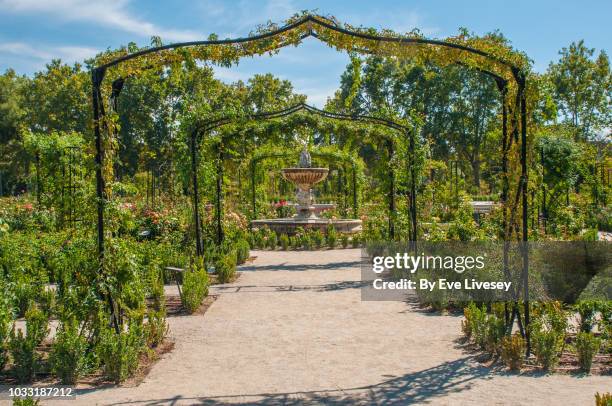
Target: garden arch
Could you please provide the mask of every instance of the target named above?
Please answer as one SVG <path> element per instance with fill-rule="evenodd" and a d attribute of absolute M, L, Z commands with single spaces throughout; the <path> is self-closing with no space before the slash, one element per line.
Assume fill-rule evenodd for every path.
<path fill-rule="evenodd" d="M 403 36 L 388 30 L 379 31 L 342 24 L 333 18 L 305 12 L 292 17 L 282 26 L 271 23 L 258 29 L 256 33 L 248 37 L 222 40 L 213 35 L 208 40 L 187 42 L 156 46 L 129 53 L 127 49 L 106 52 L 98 58 L 96 66 L 92 68 L 92 100 L 96 154 L 97 231 L 99 259 L 102 266 L 104 258 L 104 220 L 107 195 L 105 185 L 105 173 L 113 172 L 104 156 L 117 130 L 111 115 L 107 114 L 104 104 L 103 89 L 111 95 L 109 107 L 114 108 L 125 79 L 149 69 L 159 69 L 165 66 L 189 60 L 202 60 L 228 67 L 237 62 L 243 57 L 277 52 L 280 48 L 291 45 L 298 46 L 306 37 L 314 37 L 326 43 L 331 47 L 353 53 L 430 61 L 442 66 L 458 64 L 481 71 L 497 82 L 502 100 L 502 160 L 503 182 L 502 201 L 504 209 L 504 235 L 507 242 L 515 231 L 523 244 L 528 240 L 527 159 L 527 85 L 528 61 L 526 57 L 494 38 L 469 37 L 466 33 L 443 40 L 426 39 L 416 32 Z M 519 160 L 520 172 L 513 203 L 509 193 L 509 153 L 512 148 L 516 150 Z M 527 250 L 522 248 L 523 293 L 525 298 L 525 323 L 529 325 L 528 262 Z M 514 226 L 517 222 L 517 209 L 521 205 L 521 233 Z M 105 77 L 112 78 L 112 87 L 104 82 Z M 527 353 L 531 352 L 527 333 Z M 508 216 L 508 202 L 512 208 Z M 101 133 L 106 129 L 106 137 Z M 508 137 L 509 132 L 514 136 Z"/>
<path fill-rule="evenodd" d="M 190 145 L 192 168 L 192 184 L 197 185 L 197 156 L 199 138 L 204 134 L 227 124 L 241 120 L 247 121 L 266 120 L 284 117 L 304 111 L 308 113 L 331 119 L 380 125 L 393 129 L 408 136 L 409 140 L 411 159 L 411 171 L 413 167 L 414 157 L 416 143 L 414 130 L 396 121 L 384 118 L 366 115 L 348 114 L 326 111 L 304 103 L 300 103 L 274 111 L 250 114 L 244 117 L 226 116 L 211 120 L 203 120 L 197 124 L 190 137 Z M 411 220 L 410 239 L 417 240 L 416 176 L 412 172 L 410 186 L 411 194 L 409 211 Z M 389 225 L 390 237 L 393 238 L 395 229 L 393 215 L 396 211 L 395 200 L 395 177 L 391 171 L 390 175 L 389 198 Z M 200 256 L 203 251 L 200 232 L 201 221 L 199 214 L 199 201 L 197 189 L 194 189 L 194 219 L 196 226 L 196 250 Z M 218 179 L 217 184 L 216 206 L 217 210 L 217 239 L 219 243 L 222 239 L 221 219 L 220 185 Z M 353 206 L 356 214 L 356 183 L 355 164 L 353 161 Z M 394 152 L 394 141 L 392 137 L 386 137 L 389 156 L 391 158 Z M 253 213 L 256 214 L 255 201 L 255 193 L 253 188 Z M 278 157 L 288 155 L 285 153 L 273 156 Z M 316 156 L 317 152 L 312 153 Z"/>

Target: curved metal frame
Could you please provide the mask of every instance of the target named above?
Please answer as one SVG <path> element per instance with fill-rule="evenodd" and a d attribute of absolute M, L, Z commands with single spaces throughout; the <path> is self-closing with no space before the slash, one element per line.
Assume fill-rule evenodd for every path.
<path fill-rule="evenodd" d="M 418 44 L 431 45 L 468 52 L 509 68 L 518 89 L 514 104 L 517 110 L 513 115 L 513 121 L 518 113 L 519 119 L 513 122 L 515 131 L 513 135 L 518 142 L 518 127 L 520 126 L 520 153 L 521 175 L 517 193 L 516 205 L 520 194 L 522 209 L 521 239 L 524 246 L 522 252 L 523 261 L 522 274 L 525 303 L 525 323 L 529 325 L 528 260 L 528 253 L 525 244 L 528 240 L 528 208 L 527 185 L 528 180 L 527 161 L 527 137 L 526 72 L 518 67 L 487 52 L 467 46 L 440 40 L 434 40 L 423 38 L 393 37 L 385 37 L 349 30 L 335 25 L 320 17 L 313 15 L 305 15 L 299 19 L 276 30 L 245 38 L 184 42 L 145 49 L 116 59 L 92 69 L 92 101 L 96 154 L 95 158 L 96 172 L 96 189 L 98 200 L 97 208 L 98 250 L 101 265 L 104 257 L 104 211 L 106 196 L 104 179 L 102 171 L 104 155 L 100 125 L 101 119 L 105 114 L 101 86 L 107 69 L 129 60 L 160 51 L 195 46 L 236 45 L 264 40 L 291 30 L 306 24 L 310 24 L 310 31 L 294 41 L 277 44 L 270 51 L 292 44 L 295 45 L 305 38 L 312 36 L 324 41 L 314 29 L 318 26 L 352 37 L 407 46 Z M 507 93 L 507 80 L 485 69 L 479 70 L 496 80 L 502 97 L 503 115 L 502 160 L 507 163 L 507 154 L 513 139 L 507 139 L 507 111 L 505 102 Z M 115 93 L 115 82 L 119 88 L 115 96 L 118 96 L 124 78 L 120 78 L 113 83 L 113 93 Z M 511 228 L 506 222 L 505 235 L 506 239 L 510 236 Z M 507 186 L 507 165 L 504 165 L 504 185 Z M 530 337 L 527 329 L 527 354 L 530 353 Z M 506 188 L 504 195 L 504 207 L 506 207 L 508 194 Z M 367 50 L 354 49 L 359 53 L 371 53 Z"/>
<path fill-rule="evenodd" d="M 411 170 L 414 162 L 415 145 L 414 132 L 408 127 L 388 119 L 366 115 L 348 114 L 326 111 L 304 103 L 300 103 L 275 111 L 254 113 L 243 117 L 227 116 L 208 121 L 203 121 L 192 133 L 192 162 L 197 162 L 196 152 L 198 145 L 198 136 L 238 120 L 267 120 L 284 117 L 303 111 L 330 119 L 369 123 L 388 127 L 408 135 L 411 158 Z M 411 172 L 410 193 L 409 207 L 411 222 L 411 227 L 408 232 L 410 241 L 417 241 L 417 231 L 416 184 L 415 174 Z M 390 171 L 390 188 L 388 193 L 389 205 L 388 209 L 389 213 L 388 219 L 389 235 L 391 239 L 395 239 L 395 226 L 394 219 L 396 214 L 395 193 L 395 179 L 394 172 Z M 223 236 L 220 215 L 221 211 L 220 196 L 220 179 L 217 179 L 217 242 L 221 243 Z M 194 211 L 196 224 L 200 224 L 199 213 L 199 198 L 194 195 Z M 394 153 L 393 138 L 388 137 L 386 143 L 390 160 Z M 192 179 L 197 183 L 197 174 L 194 166 L 192 170 Z M 204 250 L 201 244 L 196 244 L 198 255 Z M 201 240 L 201 234 L 196 227 L 196 239 Z M 353 171 L 353 187 L 356 188 L 356 177 Z M 354 207 L 356 213 L 356 196 L 353 195 Z M 254 216 L 256 211 L 254 206 L 253 210 Z"/>

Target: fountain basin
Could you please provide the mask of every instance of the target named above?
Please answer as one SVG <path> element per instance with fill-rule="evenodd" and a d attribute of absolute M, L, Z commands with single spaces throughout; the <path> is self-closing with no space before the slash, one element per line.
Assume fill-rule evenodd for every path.
<path fill-rule="evenodd" d="M 313 185 L 322 181 L 327 177 L 329 170 L 328 168 L 286 168 L 282 170 L 282 176 L 287 180 L 297 185 L 302 191 L 308 191 L 311 187 Z"/>

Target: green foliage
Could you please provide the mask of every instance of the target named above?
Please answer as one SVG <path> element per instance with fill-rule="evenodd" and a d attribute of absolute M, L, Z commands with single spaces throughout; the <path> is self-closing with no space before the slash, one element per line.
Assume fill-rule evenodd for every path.
<path fill-rule="evenodd" d="M 130 323 L 127 330 L 117 333 L 113 328 L 103 328 L 100 334 L 100 341 L 97 348 L 97 353 L 103 367 L 103 371 L 106 378 L 116 383 L 120 383 L 129 377 L 137 370 L 139 357 L 145 347 L 145 339 L 142 325 L 138 323 Z"/>
<path fill-rule="evenodd" d="M 182 297 L 181 298 L 183 307 L 190 313 L 197 311 L 208 293 L 209 280 L 207 271 L 201 258 L 196 258 L 193 262 L 191 269 L 184 272 L 183 277 Z"/>
<path fill-rule="evenodd" d="M 569 47 L 560 50 L 561 57 L 558 62 L 549 64 L 548 76 L 553 86 L 555 99 L 564 115 L 565 121 L 576 129 L 576 139 L 586 139 L 592 137 L 609 123 L 612 118 L 610 110 L 609 87 L 612 80 L 611 77 L 609 60 L 605 52 L 601 51 L 597 57 L 593 58 L 595 50 L 587 47 L 582 40 L 571 43 Z"/>
<path fill-rule="evenodd" d="M 492 354 L 498 354 L 500 351 L 501 340 L 505 337 L 506 329 L 505 323 L 503 319 L 494 315 L 490 315 L 487 317 L 486 326 L 487 329 L 486 334 L 486 347 L 488 351 Z"/>
<path fill-rule="evenodd" d="M 88 365 L 87 353 L 88 343 L 87 338 L 83 335 L 84 331 L 79 331 L 78 323 L 73 319 L 67 319 L 62 322 L 57 331 L 56 337 L 53 343 L 50 358 L 50 362 L 52 371 L 60 380 L 64 385 L 73 385 L 86 372 Z"/>
<path fill-rule="evenodd" d="M 605 314 L 606 310 L 610 305 L 606 301 L 588 300 L 583 300 L 574 305 L 574 309 L 580 316 L 580 332 L 591 332 L 596 322 L 596 318 L 599 313 Z"/>
<path fill-rule="evenodd" d="M 246 262 L 246 261 L 249 257 L 250 253 L 250 247 L 248 242 L 244 239 L 241 239 L 237 241 L 235 245 L 237 261 L 238 264 L 242 264 Z"/>
<path fill-rule="evenodd" d="M 271 232 L 268 237 L 267 242 L 268 248 L 272 250 L 275 250 L 277 246 L 278 240 L 277 235 L 275 232 Z"/>
<path fill-rule="evenodd" d="M 349 238 L 347 234 L 344 233 L 340 235 L 340 239 L 341 245 L 343 248 L 347 248 L 349 243 Z"/>
<path fill-rule="evenodd" d="M 326 230 L 326 239 L 327 245 L 330 249 L 334 249 L 336 247 L 338 238 L 336 229 L 331 225 L 329 225 Z"/>
<path fill-rule="evenodd" d="M 290 241 L 289 237 L 285 234 L 281 234 L 279 241 L 282 248 L 282 250 L 286 251 L 288 250 L 290 245 Z"/>
<path fill-rule="evenodd" d="M 16 334 L 13 328 L 9 344 L 12 357 L 14 363 L 13 368 L 13 372 L 18 382 L 23 383 L 31 382 L 39 368 L 40 360 L 40 355 L 36 350 L 48 334 L 48 316 L 34 305 L 28 309 L 25 315 L 26 323 L 26 336 L 19 328 Z"/>
<path fill-rule="evenodd" d="M 479 235 L 479 228 L 473 217 L 473 209 L 470 203 L 470 199 L 466 194 L 461 196 L 460 204 L 455 214 L 455 218 L 449 228 L 447 235 L 450 240 L 469 241 L 476 239 Z"/>
<path fill-rule="evenodd" d="M 236 272 L 236 256 L 234 250 L 228 253 L 220 256 L 220 257 L 215 263 L 215 268 L 216 274 L 220 283 L 226 283 L 230 282 L 234 279 Z"/>
<path fill-rule="evenodd" d="M 557 365 L 565 340 L 567 324 L 567 316 L 558 302 L 551 302 L 543 304 L 534 312 L 536 316 L 530 325 L 531 337 L 533 347 L 533 351 L 539 364 L 546 370 L 552 370 Z"/>
<path fill-rule="evenodd" d="M 464 311 L 465 320 L 462 324 L 462 329 L 465 335 L 472 338 L 474 342 L 482 348 L 485 348 L 487 341 L 487 332 L 488 328 L 487 323 L 487 314 L 485 306 L 479 307 L 474 303 L 472 301 Z"/>
<path fill-rule="evenodd" d="M 598 391 L 595 396 L 596 406 L 611 406 L 612 404 L 612 393 L 607 392 L 602 394 L 601 395 Z"/>
<path fill-rule="evenodd" d="M 150 348 L 154 348 L 161 344 L 167 335 L 169 330 L 169 326 L 166 320 L 166 311 L 165 308 L 161 310 L 156 310 L 150 309 L 147 313 L 147 322 L 144 326 L 146 339 L 146 343 Z"/>
<path fill-rule="evenodd" d="M 594 355 L 598 352 L 601 345 L 601 340 L 595 337 L 592 333 L 586 332 L 581 332 L 577 335 L 575 344 L 578 355 L 579 364 L 581 368 L 584 372 L 590 372 Z"/>
<path fill-rule="evenodd" d="M 352 248 L 357 248 L 360 246 L 361 240 L 361 236 L 358 234 L 354 234 L 351 238 L 351 244 Z"/>
<path fill-rule="evenodd" d="M 506 336 L 501 339 L 501 357 L 505 365 L 509 368 L 514 371 L 520 370 L 523 364 L 526 345 L 525 341 L 520 334 L 517 333 L 511 336 Z"/>
<path fill-rule="evenodd" d="M 254 245 L 259 249 L 264 249 L 265 247 L 266 242 L 265 237 L 265 231 L 264 229 L 260 229 L 253 234 L 254 240 Z"/>
<path fill-rule="evenodd" d="M 301 242 L 301 245 L 304 250 L 311 250 L 313 246 L 312 235 L 311 233 L 304 233 L 299 237 Z"/>
<path fill-rule="evenodd" d="M 12 322 L 13 322 L 14 312 L 11 299 L 7 288 L 0 277 L 0 371 L 3 369 L 8 360 L 8 340 Z"/>
<path fill-rule="evenodd" d="M 27 397 L 25 398 L 14 398 L 13 401 L 13 406 L 37 406 L 41 405 L 40 400 L 31 398 L 32 397 Z"/>
<path fill-rule="evenodd" d="M 315 230 L 310 233 L 309 234 L 311 238 L 312 244 L 314 248 L 319 249 L 322 247 L 325 237 L 321 231 L 317 229 L 318 230 Z"/>

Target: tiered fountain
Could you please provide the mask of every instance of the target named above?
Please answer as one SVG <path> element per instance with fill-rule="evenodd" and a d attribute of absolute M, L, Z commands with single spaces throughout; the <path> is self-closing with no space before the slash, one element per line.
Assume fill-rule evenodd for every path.
<path fill-rule="evenodd" d="M 294 235 L 298 227 L 306 229 L 318 229 L 323 231 L 330 225 L 334 227 L 337 231 L 345 233 L 354 233 L 361 230 L 361 220 L 355 219 L 333 219 L 321 218 L 316 215 L 320 208 L 314 202 L 314 197 L 312 191 L 312 186 L 322 181 L 328 176 L 329 168 L 312 168 L 312 163 L 310 155 L 305 147 L 300 156 L 299 167 L 281 169 L 284 178 L 297 186 L 296 197 L 297 203 L 296 208 L 298 213 L 293 217 L 285 218 L 253 220 L 252 224 L 254 228 L 258 228 L 267 227 L 280 234 Z"/>

